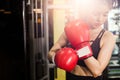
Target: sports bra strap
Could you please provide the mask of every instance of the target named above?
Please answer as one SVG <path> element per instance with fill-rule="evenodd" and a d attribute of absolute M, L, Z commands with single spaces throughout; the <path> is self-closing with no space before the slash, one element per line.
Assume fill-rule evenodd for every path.
<path fill-rule="evenodd" d="M 103 35 L 105 31 L 106 30 L 102 29 L 96 39 L 100 39 Z"/>

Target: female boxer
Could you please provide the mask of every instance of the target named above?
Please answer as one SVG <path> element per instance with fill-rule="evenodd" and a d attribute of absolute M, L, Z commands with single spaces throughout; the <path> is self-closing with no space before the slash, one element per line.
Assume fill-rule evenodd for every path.
<path fill-rule="evenodd" d="M 90 6 L 85 6 L 89 8 L 88 10 L 80 10 L 80 14 L 79 17 L 82 21 L 86 22 L 89 26 L 89 32 L 90 38 L 89 43 L 90 43 L 93 54 L 93 55 L 86 59 L 80 60 L 79 59 L 75 67 L 71 72 L 67 72 L 67 75 L 66 80 L 102 80 L 103 76 L 103 72 L 107 66 L 110 60 L 115 43 L 116 40 L 113 34 L 110 32 L 104 29 L 102 26 L 106 21 L 108 17 L 108 14 L 111 9 L 113 4 L 113 0 L 90 0 L 95 2 Z M 68 39 L 65 32 L 64 32 L 50 50 L 48 54 L 48 58 L 51 62 L 54 54 L 55 55 L 58 50 L 66 46 L 69 40 Z M 78 35 L 77 32 L 76 34 Z M 82 14 L 83 13 L 85 14 Z"/>

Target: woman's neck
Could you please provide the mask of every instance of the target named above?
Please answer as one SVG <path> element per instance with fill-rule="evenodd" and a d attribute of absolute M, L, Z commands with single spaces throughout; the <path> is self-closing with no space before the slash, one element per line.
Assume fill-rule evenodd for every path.
<path fill-rule="evenodd" d="M 94 28 L 90 29 L 90 36 L 95 36 L 99 34 L 99 33 L 103 28 L 101 26 L 97 28 L 92 29 Z"/>
<path fill-rule="evenodd" d="M 90 33 L 97 33 L 101 31 L 103 29 L 101 25 L 100 27 L 94 28 L 90 28 Z"/>

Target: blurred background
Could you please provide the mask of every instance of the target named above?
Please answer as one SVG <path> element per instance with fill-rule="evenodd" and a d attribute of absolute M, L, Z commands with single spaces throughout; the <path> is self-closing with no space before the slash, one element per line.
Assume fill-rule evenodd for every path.
<path fill-rule="evenodd" d="M 63 31 L 65 24 L 70 21 L 77 18 L 77 12 L 75 13 L 76 10 L 75 7 L 71 6 L 72 3 L 76 1 L 77 3 L 77 0 L 0 0 L 0 79 L 3 80 L 64 80 L 66 79 L 66 75 L 65 71 L 55 67 L 55 65 L 49 62 L 47 58 L 47 55 L 49 50 L 56 41 L 60 35 Z M 117 38 L 115 47 L 109 64 L 105 72 L 104 76 L 104 80 L 120 80 L 120 0 L 116 0 L 116 3 L 114 4 L 114 8 L 110 11 L 107 22 L 103 25 L 104 28 L 112 32 L 115 36 Z"/>

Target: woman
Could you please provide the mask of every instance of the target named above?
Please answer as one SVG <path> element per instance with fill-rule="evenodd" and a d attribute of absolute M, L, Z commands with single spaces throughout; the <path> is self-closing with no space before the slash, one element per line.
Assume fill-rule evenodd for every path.
<path fill-rule="evenodd" d="M 90 57 L 84 60 L 78 60 L 78 62 L 74 69 L 70 72 L 67 73 L 67 80 L 102 80 L 102 74 L 105 69 L 107 66 L 110 60 L 115 43 L 116 40 L 114 36 L 111 32 L 105 30 L 102 26 L 106 21 L 108 16 L 108 14 L 112 6 L 113 0 L 94 0 L 94 2 L 89 10 L 84 10 L 85 12 L 80 11 L 80 19 L 84 21 L 89 24 L 90 28 L 89 32 L 90 38 L 89 44 L 90 42 L 93 53 L 93 56 Z M 67 45 L 68 40 L 65 33 L 63 33 L 58 40 L 50 50 L 48 56 L 48 58 L 51 62 L 53 56 L 56 52 L 57 51 L 63 47 Z"/>

